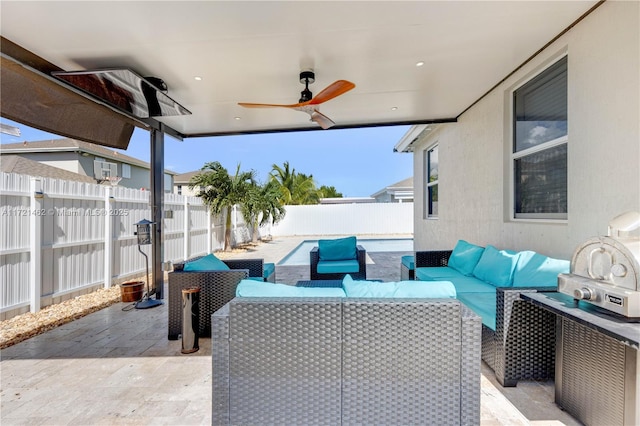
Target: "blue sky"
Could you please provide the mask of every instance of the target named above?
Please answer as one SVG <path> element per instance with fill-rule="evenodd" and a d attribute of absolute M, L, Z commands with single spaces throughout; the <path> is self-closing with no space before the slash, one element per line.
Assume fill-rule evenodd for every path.
<path fill-rule="evenodd" d="M 165 137 L 165 168 L 180 173 L 198 170 L 207 162 L 218 161 L 233 174 L 239 162 L 242 171 L 255 170 L 259 181 L 266 181 L 273 164 L 281 165 L 286 161 L 298 172 L 312 175 L 318 185 L 333 186 L 346 197 L 357 197 L 368 196 L 385 187 L 412 176 L 412 154 L 393 153 L 393 148 L 410 126 L 393 126 L 372 128 L 297 132 L 194 138 L 179 141 L 170 137 Z M 17 127 L 22 131 L 18 137 L 0 133 L 0 142 L 7 143 L 42 140 L 59 137 L 1 118 L 0 122 Z M 125 154 L 149 162 L 149 133 L 137 128 Z"/>

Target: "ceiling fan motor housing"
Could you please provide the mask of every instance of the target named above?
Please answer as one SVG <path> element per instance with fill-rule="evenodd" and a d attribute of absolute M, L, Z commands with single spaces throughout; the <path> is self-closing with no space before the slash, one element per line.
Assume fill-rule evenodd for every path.
<path fill-rule="evenodd" d="M 300 83 L 303 84 L 311 84 L 315 82 L 315 73 L 312 71 L 302 71 L 300 74 Z"/>
<path fill-rule="evenodd" d="M 300 103 L 310 101 L 313 96 L 312 92 L 308 89 L 308 85 L 315 81 L 315 73 L 312 71 L 304 71 L 300 73 L 300 82 L 305 85 L 305 89 L 301 93 L 301 97 L 299 101 Z"/>

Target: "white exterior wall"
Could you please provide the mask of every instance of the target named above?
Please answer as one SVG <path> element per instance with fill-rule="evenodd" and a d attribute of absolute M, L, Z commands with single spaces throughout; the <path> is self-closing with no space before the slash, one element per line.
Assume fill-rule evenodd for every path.
<path fill-rule="evenodd" d="M 458 118 L 458 123 L 445 124 L 414 145 L 415 200 L 414 221 L 414 242 L 416 250 L 451 249 L 459 238 L 483 245 L 489 244 L 514 250 L 531 249 L 552 256 L 570 259 L 577 245 L 594 235 L 606 235 L 608 222 L 617 215 L 630 210 L 640 210 L 640 2 L 608 1 L 601 6 Z M 511 106 L 512 90 L 536 75 L 566 52 L 568 60 L 568 220 L 555 222 L 512 220 Z M 439 219 L 424 219 L 424 150 L 439 143 Z"/>

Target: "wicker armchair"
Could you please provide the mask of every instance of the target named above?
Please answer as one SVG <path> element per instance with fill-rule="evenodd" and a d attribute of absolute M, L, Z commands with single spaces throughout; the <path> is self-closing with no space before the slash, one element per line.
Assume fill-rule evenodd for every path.
<path fill-rule="evenodd" d="M 315 246 L 310 252 L 310 280 L 338 280 L 343 279 L 346 273 L 319 273 L 317 269 L 320 260 L 319 247 Z M 366 251 L 362 245 L 356 245 L 356 254 L 359 267 L 359 271 L 355 273 L 349 273 L 353 279 L 362 280 L 366 280 Z"/>
<path fill-rule="evenodd" d="M 498 382 L 503 386 L 516 386 L 519 379 L 553 379 L 555 368 L 555 315 L 523 300 L 520 295 L 528 292 L 549 291 L 549 288 L 529 287 L 497 287 L 496 292 L 496 331 L 482 324 L 482 358 L 494 371 Z M 438 267 L 447 266 L 452 250 L 415 252 L 415 268 L 424 267 Z"/>
<path fill-rule="evenodd" d="M 227 271 L 204 271 L 200 272 L 184 271 L 184 263 L 178 263 L 174 265 L 174 270 L 168 274 L 168 340 L 177 340 L 182 332 L 182 289 L 198 286 L 201 290 L 199 300 L 200 317 L 199 322 L 199 336 L 211 336 L 211 314 L 235 297 L 236 287 L 242 279 L 253 277 L 259 277 L 265 280 L 275 281 L 275 271 L 268 277 L 263 277 L 264 259 L 234 259 L 236 260 L 223 260 L 231 269 Z M 199 257 L 191 259 L 197 260 Z"/>
<path fill-rule="evenodd" d="M 423 299 L 241 298 L 235 299 L 213 314 L 212 351 L 212 425 L 244 424 L 275 424 L 298 425 L 327 424 L 437 424 L 480 425 L 480 318 L 459 301 L 450 299 Z"/>

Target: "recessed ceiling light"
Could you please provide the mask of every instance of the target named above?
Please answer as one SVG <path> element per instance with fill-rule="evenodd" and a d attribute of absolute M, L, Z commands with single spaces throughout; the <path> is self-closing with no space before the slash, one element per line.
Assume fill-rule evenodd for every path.
<path fill-rule="evenodd" d="M 202 77 L 200 76 L 194 76 L 194 80 L 198 81 L 202 81 Z"/>
<path fill-rule="evenodd" d="M 416 63 L 416 67 L 421 67 L 425 64 L 424 61 L 420 61 Z"/>
<path fill-rule="evenodd" d="M 235 116 L 237 117 L 234 117 L 235 120 L 241 120 L 241 117 Z"/>
<path fill-rule="evenodd" d="M 390 110 L 394 111 L 398 110 L 398 107 L 395 106 L 390 108 L 392 109 Z"/>

